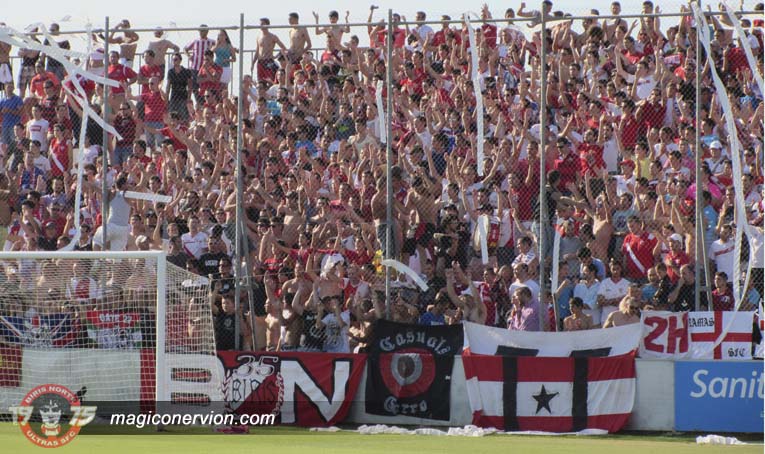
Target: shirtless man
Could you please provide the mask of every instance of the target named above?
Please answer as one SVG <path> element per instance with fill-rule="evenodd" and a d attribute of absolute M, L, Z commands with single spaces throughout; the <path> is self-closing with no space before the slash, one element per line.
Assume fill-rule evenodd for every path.
<path fill-rule="evenodd" d="M 278 66 L 273 57 L 273 50 L 277 44 L 283 52 L 287 51 L 286 47 L 277 36 L 271 33 L 268 28 L 270 21 L 268 18 L 260 18 L 261 32 L 261 36 L 258 38 L 251 66 L 251 74 L 257 63 L 257 71 L 256 76 L 258 81 L 265 80 L 273 82 L 275 78 Z"/>
<path fill-rule="evenodd" d="M 619 305 L 619 310 L 609 314 L 603 326 L 605 328 L 616 327 L 640 322 L 640 304 L 638 300 L 632 297 L 628 296 L 623 298 Z"/>
<path fill-rule="evenodd" d="M 316 35 L 319 36 L 323 34 L 327 34 L 327 42 L 326 46 L 333 54 L 341 50 L 342 36 L 345 33 L 350 33 L 350 27 L 347 25 L 336 25 L 339 19 L 339 15 L 337 11 L 330 11 L 329 16 L 329 20 L 332 25 L 325 27 L 319 27 L 319 16 L 315 11 L 313 13 L 317 26 L 315 30 Z M 349 11 L 346 11 L 345 21 L 348 25 Z"/>
<path fill-rule="evenodd" d="M 180 47 L 167 39 L 163 38 L 163 32 L 162 28 L 157 28 L 154 32 L 155 40 L 149 42 L 147 50 L 152 50 L 155 55 L 155 62 L 161 66 L 163 74 L 164 75 L 165 70 L 166 54 L 168 49 L 172 49 L 174 53 L 180 53 Z"/>
<path fill-rule="evenodd" d="M 475 287 L 472 280 L 462 271 L 458 262 L 453 261 L 451 270 L 447 269 L 446 272 L 447 289 L 449 300 L 462 311 L 462 317 L 457 319 L 485 325 L 487 313 L 486 307 L 483 301 L 478 297 L 479 293 Z M 458 279 L 462 285 L 467 285 L 469 291 L 460 295 L 456 295 L 455 284 Z"/>
<path fill-rule="evenodd" d="M 406 207 L 411 211 L 415 211 L 419 225 L 409 225 L 410 230 L 417 227 L 424 225 L 424 231 L 420 237 L 416 240 L 416 248 L 421 262 L 424 262 L 426 255 L 426 250 L 430 245 L 436 230 L 437 218 L 440 208 L 436 202 L 436 199 L 441 193 L 440 187 L 437 188 L 427 175 L 418 167 L 414 169 L 414 178 L 412 184 L 412 190 L 408 195 Z M 412 253 L 415 251 L 405 249 L 404 253 Z M 403 257 L 404 263 L 408 263 L 408 257 Z"/>
<path fill-rule="evenodd" d="M 287 351 L 296 350 L 300 344 L 300 339 L 303 328 L 303 321 L 302 317 L 306 303 L 311 293 L 311 282 L 306 278 L 304 265 L 296 261 L 294 272 L 295 276 L 283 284 L 281 292 L 281 309 L 278 314 L 278 317 L 281 325 L 285 330 L 281 346 L 281 351 Z"/>
<path fill-rule="evenodd" d="M 284 206 L 278 212 L 284 216 L 284 226 L 281 238 L 288 247 L 294 248 L 297 243 L 299 230 L 305 223 L 305 216 L 303 215 L 299 200 L 298 194 L 295 192 L 290 192 L 286 194 L 286 206 Z"/>
<path fill-rule="evenodd" d="M 111 44 L 120 44 L 120 63 L 132 69 L 132 67 L 137 47 L 137 42 L 139 38 L 138 34 L 130 30 L 130 24 L 127 19 L 123 19 L 115 28 L 115 31 L 110 34 L 107 41 Z M 118 29 L 121 31 L 124 36 L 118 37 L 114 36 Z M 107 40 L 101 32 L 98 36 L 103 40 Z"/>
<path fill-rule="evenodd" d="M 385 177 L 380 177 L 377 181 L 377 191 L 371 201 L 371 207 L 372 215 L 377 231 L 377 237 L 384 255 L 387 249 L 386 222 L 387 198 Z M 400 228 L 395 220 L 396 216 L 396 212 L 406 211 L 405 207 L 394 197 L 393 216 L 394 220 L 391 233 L 390 258 L 396 258 L 398 254 L 397 231 Z"/>
<path fill-rule="evenodd" d="M 298 64 L 304 53 L 312 47 L 311 40 L 306 28 L 298 25 L 299 21 L 299 16 L 296 12 L 289 13 L 289 23 L 292 27 L 289 32 L 290 41 L 290 45 L 287 51 L 287 57 L 290 63 L 294 65 Z"/>

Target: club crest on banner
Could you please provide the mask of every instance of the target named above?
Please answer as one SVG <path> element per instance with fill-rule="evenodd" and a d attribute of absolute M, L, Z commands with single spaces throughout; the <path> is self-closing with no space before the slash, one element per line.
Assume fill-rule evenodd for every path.
<path fill-rule="evenodd" d="M 280 358 L 276 356 L 258 356 L 248 353 L 243 353 L 235 356 L 236 364 L 224 364 L 223 392 L 226 410 L 241 414 L 279 414 L 284 398 L 284 386 L 280 368 Z"/>

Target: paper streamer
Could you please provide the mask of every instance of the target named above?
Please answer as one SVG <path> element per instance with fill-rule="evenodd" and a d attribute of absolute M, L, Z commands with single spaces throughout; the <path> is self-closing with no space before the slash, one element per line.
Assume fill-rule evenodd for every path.
<path fill-rule="evenodd" d="M 480 215 L 477 220 L 477 225 L 480 245 L 482 264 L 487 265 L 489 261 L 488 253 L 487 236 L 487 230 L 485 225 L 489 223 L 489 219 L 487 215 Z"/>
<path fill-rule="evenodd" d="M 422 291 L 427 291 L 429 287 L 421 277 L 413 270 L 408 266 L 396 260 L 390 259 L 386 259 L 381 261 L 382 266 L 390 267 L 395 269 L 399 272 L 411 277 L 414 282 L 419 286 Z"/>
<path fill-rule="evenodd" d="M 744 230 L 748 228 L 748 221 L 746 215 L 746 205 L 742 187 L 740 183 L 742 174 L 741 157 L 742 148 L 738 138 L 737 128 L 727 91 L 714 65 L 709 65 L 716 91 L 726 122 L 726 128 L 729 136 L 730 152 L 733 163 L 733 170 L 734 184 L 736 211 L 736 226 L 737 224 L 735 243 L 737 248 L 741 247 Z M 740 282 L 741 272 L 740 254 L 736 254 L 734 261 L 733 291 L 737 311 L 742 301 L 742 293 L 748 285 L 752 267 L 749 261 L 743 290 Z M 711 38 L 709 34 L 709 27 L 705 17 L 696 4 L 690 3 L 700 27 L 696 28 L 701 31 L 699 38 L 708 55 L 712 55 L 711 48 Z"/>
<path fill-rule="evenodd" d="M 383 81 L 379 80 L 377 84 L 375 94 L 376 102 L 376 106 L 378 113 L 378 120 L 377 124 L 378 128 L 378 136 L 381 142 L 382 143 L 387 144 L 387 123 L 388 125 L 387 116 L 383 107 L 383 100 L 382 95 L 383 85 Z"/>
<path fill-rule="evenodd" d="M 556 318 L 557 316 L 557 300 L 555 297 L 555 293 L 558 289 L 560 278 L 559 274 L 560 250 L 560 246 L 561 236 L 559 230 L 562 224 L 560 218 L 558 218 L 554 229 L 553 251 L 552 262 L 551 285 L 550 290 L 553 297 L 553 304 L 556 305 Z M 543 258 L 540 258 L 540 263 L 543 263 Z M 557 332 L 557 325 L 556 330 Z"/>
<path fill-rule="evenodd" d="M 483 101 L 478 71 L 478 49 L 476 43 L 475 33 L 469 18 L 469 13 L 464 13 L 463 15 L 468 31 L 472 68 L 471 75 L 476 103 L 476 109 L 475 107 L 477 127 L 476 140 L 477 154 L 476 158 L 477 162 L 477 172 L 479 176 L 484 177 L 484 114 Z"/>
<path fill-rule="evenodd" d="M 759 66 L 757 61 L 754 57 L 750 44 L 738 18 L 732 13 L 733 9 L 728 4 L 727 0 L 723 0 L 723 4 L 727 15 L 734 28 L 744 50 L 753 76 L 759 88 L 761 95 L 765 94 L 763 78 L 759 70 Z"/>
<path fill-rule="evenodd" d="M 76 155 L 77 171 L 77 178 L 73 214 L 75 233 L 71 240 L 62 250 L 71 251 L 79 243 L 81 236 L 81 224 L 80 215 L 82 200 L 82 183 L 84 171 L 83 160 L 85 154 L 84 145 L 87 129 L 87 122 L 89 116 L 85 114 L 85 110 L 82 111 L 81 122 L 80 135 L 78 143 L 78 151 Z M 87 49 L 89 55 L 92 48 L 92 37 L 90 24 L 86 25 L 87 35 Z M 73 85 L 78 82 L 69 75 L 67 80 L 72 80 Z M 87 60 L 81 64 L 87 67 Z M 83 99 L 81 104 L 86 105 Z"/>
<path fill-rule="evenodd" d="M 740 250 L 742 243 L 742 237 L 745 230 L 752 232 L 746 217 L 745 200 L 741 183 L 741 146 L 738 139 L 737 129 L 730 102 L 726 89 L 714 65 L 710 64 L 710 70 L 716 90 L 716 94 L 721 105 L 726 122 L 726 126 L 729 136 L 730 152 L 733 164 L 736 222 L 737 227 L 735 241 L 736 250 Z M 735 254 L 734 265 L 733 290 L 735 303 L 735 311 L 739 310 L 745 296 L 741 293 L 748 287 L 752 272 L 752 262 L 749 261 L 743 288 L 741 284 L 741 265 L 740 254 Z M 712 55 L 711 50 L 711 38 L 709 34 L 709 26 L 702 12 L 696 3 L 690 3 L 698 24 L 699 38 L 708 55 Z M 728 333 L 734 319 L 730 319 L 710 349 L 719 345 Z M 752 235 L 748 234 L 750 250 L 752 246 Z"/>
<path fill-rule="evenodd" d="M 173 200 L 171 196 L 152 193 L 147 193 L 132 191 L 125 191 L 125 197 L 128 198 L 149 201 L 154 202 L 169 203 Z"/>

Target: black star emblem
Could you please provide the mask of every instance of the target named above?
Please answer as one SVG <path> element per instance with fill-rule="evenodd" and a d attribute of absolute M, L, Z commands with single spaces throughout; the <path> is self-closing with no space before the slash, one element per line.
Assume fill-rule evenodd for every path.
<path fill-rule="evenodd" d="M 548 394 L 543 384 L 540 393 L 536 395 L 531 396 L 537 401 L 537 405 L 536 414 L 538 414 L 543 408 L 547 410 L 551 415 L 550 402 L 553 398 L 559 394 L 558 392 Z"/>

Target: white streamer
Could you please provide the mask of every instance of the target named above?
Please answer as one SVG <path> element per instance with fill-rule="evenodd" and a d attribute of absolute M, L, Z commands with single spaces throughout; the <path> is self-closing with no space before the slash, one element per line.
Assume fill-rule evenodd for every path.
<path fill-rule="evenodd" d="M 741 152 L 742 148 L 738 138 L 738 130 L 726 88 L 721 79 L 714 64 L 709 64 L 718 99 L 722 108 L 726 123 L 733 164 L 733 173 L 735 197 L 736 228 L 736 237 L 735 242 L 737 249 L 741 248 L 743 234 L 748 225 L 748 220 L 746 216 L 746 205 L 741 182 L 742 173 L 741 158 Z M 709 34 L 709 27 L 705 17 L 696 4 L 691 4 L 697 19 L 700 40 L 706 51 L 709 59 L 711 57 L 711 38 Z M 734 258 L 734 268 L 733 289 L 737 310 L 742 302 L 741 267 L 740 254 L 736 254 Z M 747 270 L 744 290 L 748 285 L 752 266 L 750 260 Z"/>
<path fill-rule="evenodd" d="M 482 264 L 487 265 L 489 261 L 488 253 L 487 234 L 486 225 L 489 221 L 488 215 L 480 215 L 477 220 L 477 225 L 480 245 Z"/>
<path fill-rule="evenodd" d="M 749 231 L 748 220 L 746 216 L 746 206 L 741 183 L 741 146 L 738 139 L 737 129 L 730 102 L 725 86 L 720 78 L 715 65 L 710 63 L 709 65 L 717 96 L 723 111 L 726 123 L 733 164 L 736 222 L 737 226 L 735 241 L 736 251 L 740 250 L 742 243 L 742 236 L 745 230 Z M 734 269 L 733 288 L 735 304 L 735 311 L 738 311 L 743 301 L 743 292 L 748 287 L 752 272 L 752 262 L 749 260 L 743 290 L 741 283 L 741 265 L 740 254 L 735 254 L 734 261 Z M 696 3 L 690 3 L 698 23 L 699 39 L 706 51 L 709 59 L 711 57 L 711 39 L 709 33 L 709 27 L 705 17 Z M 720 344 L 729 331 L 734 319 L 730 319 L 710 349 Z M 752 235 L 748 234 L 750 250 L 752 250 Z"/>
<path fill-rule="evenodd" d="M 119 83 L 106 77 L 96 75 L 86 70 L 87 60 L 92 50 L 90 24 L 87 25 L 87 54 L 60 48 L 42 23 L 29 25 L 30 30 L 39 29 L 51 45 L 45 45 L 28 38 L 25 34 L 6 26 L 0 27 L 0 41 L 23 48 L 38 50 L 62 64 L 66 70 L 67 76 L 61 83 L 62 89 L 70 96 L 78 102 L 82 110 L 80 135 L 78 143 L 79 152 L 75 158 L 78 168 L 75 198 L 74 217 L 75 234 L 70 242 L 63 250 L 72 250 L 79 241 L 81 234 L 80 215 L 82 196 L 83 162 L 84 152 L 83 147 L 87 129 L 87 123 L 90 118 L 109 133 L 121 139 L 121 135 L 112 126 L 93 110 L 87 102 L 87 95 L 78 80 L 77 76 L 100 84 L 118 87 Z M 67 57 L 82 58 L 81 67 L 73 64 Z M 77 95 L 66 86 L 66 81 L 71 81 Z"/>
<path fill-rule="evenodd" d="M 414 282 L 419 286 L 422 291 L 427 291 L 429 287 L 425 282 L 416 272 L 406 265 L 396 260 L 392 259 L 386 259 L 381 261 L 382 266 L 390 267 L 395 269 L 399 272 L 411 277 Z"/>
<path fill-rule="evenodd" d="M 125 197 L 128 198 L 149 201 L 153 202 L 168 203 L 172 201 L 172 197 L 171 196 L 152 193 L 147 193 L 132 191 L 125 191 Z"/>
<path fill-rule="evenodd" d="M 72 251 L 79 242 L 81 237 L 81 224 L 80 215 L 82 200 L 82 183 L 84 171 L 83 166 L 85 153 L 84 146 L 85 136 L 86 138 L 88 116 L 83 109 L 81 117 L 81 122 L 80 135 L 78 143 L 78 152 L 76 153 L 77 173 L 77 178 L 75 194 L 75 204 L 73 213 L 75 233 L 71 240 L 62 250 Z M 92 37 L 90 24 L 86 25 L 87 35 L 87 49 L 89 55 L 92 48 Z M 77 84 L 77 81 L 73 79 L 70 75 L 67 79 L 72 80 L 73 84 Z M 87 60 L 81 63 L 85 67 L 87 67 Z M 83 99 L 80 104 L 86 105 Z M 69 95 L 69 90 L 65 88 Z"/>
<path fill-rule="evenodd" d="M 552 263 L 551 285 L 550 289 L 554 305 L 556 309 L 556 319 L 557 317 L 557 307 L 558 302 L 556 296 L 556 292 L 558 288 L 560 278 L 559 274 L 560 246 L 561 236 L 559 230 L 562 224 L 560 218 L 558 218 L 554 230 L 553 250 Z M 556 321 L 556 325 L 554 330 L 557 331 L 557 318 Z M 543 261 L 542 257 L 539 261 Z"/>
<path fill-rule="evenodd" d="M 475 33 L 469 18 L 469 13 L 464 13 L 463 16 L 467 27 L 470 46 L 471 60 L 471 77 L 473 84 L 476 105 L 475 109 L 477 126 L 476 139 L 477 156 L 476 154 L 477 166 L 477 172 L 480 177 L 484 176 L 484 114 L 483 101 L 480 82 L 478 72 L 478 49 L 476 43 Z"/>
<path fill-rule="evenodd" d="M 383 81 L 378 81 L 376 88 L 375 94 L 376 100 L 376 105 L 378 113 L 377 117 L 378 119 L 377 123 L 378 129 L 378 136 L 381 142 L 387 144 L 387 115 L 383 108 L 382 89 L 383 91 Z"/>
<path fill-rule="evenodd" d="M 744 50 L 753 76 L 759 88 L 760 94 L 761 95 L 765 94 L 763 78 L 761 73 L 759 71 L 759 66 L 752 52 L 750 44 L 738 18 L 732 13 L 733 9 L 728 4 L 727 0 L 723 0 L 723 4 L 728 17 L 734 28 Z"/>

